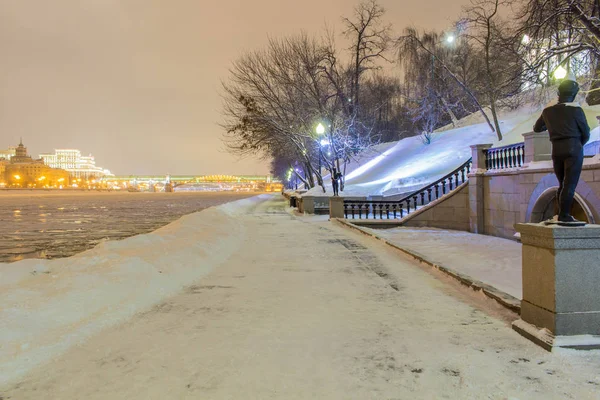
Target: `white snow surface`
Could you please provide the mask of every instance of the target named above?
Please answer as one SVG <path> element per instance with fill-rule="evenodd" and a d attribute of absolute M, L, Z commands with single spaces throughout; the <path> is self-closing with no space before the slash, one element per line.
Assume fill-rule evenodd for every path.
<path fill-rule="evenodd" d="M 101 264 L 113 250 L 125 260 L 102 264 L 108 273 L 92 264 L 93 251 L 73 258 L 68 267 L 62 262 L 49 265 L 53 275 L 37 274 L 19 281 L 20 290 L 32 292 L 28 295 L 2 295 L 16 308 L 15 300 L 29 308 L 18 313 L 43 318 L 48 327 L 38 325 L 26 351 L 16 337 L 10 341 L 19 359 L 0 358 L 2 378 L 16 373 L 7 367 L 29 368 L 41 351 L 55 353 L 54 340 L 64 347 L 64 337 L 80 338 L 77 329 L 99 330 L 98 321 L 110 322 L 108 314 L 117 313 L 124 316 L 131 312 L 129 305 L 110 297 L 133 302 L 132 308 L 153 301 L 145 296 L 159 297 L 159 289 L 180 284 L 184 275 L 195 277 L 220 264 L 200 280 L 187 282 L 187 288 L 121 323 L 105 329 L 19 379 L 0 387 L 0 397 L 23 400 L 54 399 L 66 400 L 203 399 L 456 399 L 598 399 L 600 352 L 549 353 L 512 331 L 510 324 L 517 316 L 499 308 L 489 299 L 430 273 L 373 238 L 317 218 L 297 218 L 285 211 L 285 200 L 274 196 L 258 205 L 248 200 L 191 215 L 152 235 L 118 243 L 95 254 Z M 55 318 L 65 315 L 75 322 L 61 324 L 43 316 L 44 301 L 35 295 L 46 288 Z M 234 252 L 223 263 L 209 253 Z M 61 301 L 69 299 L 68 290 L 78 294 L 79 305 Z M 87 293 L 72 285 L 77 280 L 87 283 Z M 27 330 L 7 324 L 11 332 Z M 30 298 L 41 309 L 35 313 Z M 161 277 L 156 277 L 158 268 L 165 268 Z"/>
<path fill-rule="evenodd" d="M 385 239 L 390 242 L 419 254 L 433 262 L 487 284 L 518 299 L 522 299 L 522 245 L 512 240 L 460 231 L 446 230 L 434 228 L 419 228 L 402 227 L 390 229 L 366 229 L 377 236 Z"/>
<path fill-rule="evenodd" d="M 524 133 L 531 132 L 535 121 L 539 118 L 543 107 L 527 105 L 516 110 L 500 112 L 500 123 L 503 134 L 503 140 L 498 142 L 496 134 L 492 132 L 480 113 L 475 113 L 459 121 L 458 127 L 447 127 L 433 133 L 431 144 L 424 144 L 420 136 L 406 138 L 397 142 L 385 143 L 367 150 L 347 166 L 345 187 L 341 195 L 346 197 L 380 195 L 386 196 L 410 193 L 442 177 L 457 168 L 471 157 L 471 145 L 488 143 L 496 147 L 522 142 Z M 600 115 L 600 105 L 592 106 L 583 105 L 583 109 L 592 130 L 590 142 L 600 139 L 600 132 L 596 115 Z M 318 186 L 306 192 L 303 196 L 329 196 L 333 195 L 329 176 L 325 177 L 326 193 Z"/>
<path fill-rule="evenodd" d="M 28 371 L 31 367 L 44 362 L 106 327 L 127 319 L 137 312 L 181 290 L 184 286 L 205 275 L 228 258 L 238 248 L 244 228 L 236 222 L 236 214 L 246 211 L 255 203 L 262 201 L 262 195 L 210 208 L 184 217 L 151 233 L 114 241 L 103 242 L 95 248 L 71 257 L 51 260 L 28 259 L 0 266 L 0 385 Z"/>

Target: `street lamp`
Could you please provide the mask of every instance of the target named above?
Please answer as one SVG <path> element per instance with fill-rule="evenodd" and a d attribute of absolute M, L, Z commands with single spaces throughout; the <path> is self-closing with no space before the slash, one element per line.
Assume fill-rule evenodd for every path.
<path fill-rule="evenodd" d="M 561 65 L 560 65 L 555 69 L 554 74 L 554 76 L 555 78 L 560 80 L 565 78 L 567 74 L 567 70 Z"/>
<path fill-rule="evenodd" d="M 320 144 L 319 149 L 319 175 L 321 175 L 322 165 L 322 147 L 324 142 L 328 143 L 327 139 L 322 139 L 319 144 Z M 325 128 L 323 124 L 319 123 L 316 128 L 316 132 L 318 136 L 325 134 Z"/>
<path fill-rule="evenodd" d="M 316 128 L 316 133 L 319 135 L 321 135 L 325 133 L 325 128 L 323 124 L 321 123 L 319 123 Z"/>

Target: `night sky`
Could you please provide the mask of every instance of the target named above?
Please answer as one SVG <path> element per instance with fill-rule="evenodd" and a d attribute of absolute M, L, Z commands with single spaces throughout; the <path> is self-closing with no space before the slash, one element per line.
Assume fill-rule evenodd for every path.
<path fill-rule="evenodd" d="M 17 144 L 21 136 L 34 157 L 57 148 L 76 148 L 95 155 L 97 164 L 117 174 L 267 174 L 269 162 L 250 159 L 238 160 L 224 151 L 220 123 L 220 81 L 226 78 L 230 63 L 244 51 L 262 47 L 270 36 L 275 37 L 299 32 L 320 33 L 326 22 L 339 32 L 341 15 L 351 15 L 355 1 L 342 0 L 32 0 L 0 0 L 0 149 Z M 380 0 L 387 11 L 387 19 L 398 33 L 407 25 L 443 29 L 449 26 L 467 0 Z"/>

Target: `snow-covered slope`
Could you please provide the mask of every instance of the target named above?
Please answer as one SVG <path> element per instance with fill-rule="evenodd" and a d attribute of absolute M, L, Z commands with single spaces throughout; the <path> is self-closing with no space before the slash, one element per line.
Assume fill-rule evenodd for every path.
<path fill-rule="evenodd" d="M 403 139 L 397 142 L 380 145 L 362 155 L 360 159 L 350 164 L 346 172 L 346 186 L 342 195 L 347 196 L 391 195 L 411 192 L 443 176 L 458 167 L 471 157 L 470 145 L 488 143 L 496 147 L 524 141 L 522 133 L 530 132 L 543 107 L 527 105 L 517 110 L 500 113 L 500 123 L 503 133 L 503 141 L 498 141 L 495 133 L 491 132 L 480 113 L 473 114 L 460 121 L 457 128 L 446 128 L 434 133 L 431 144 L 424 144 L 420 136 Z M 583 106 L 589 124 L 593 129 L 599 126 L 595 115 L 600 115 L 600 106 Z M 325 196 L 332 195 L 330 180 L 326 176 L 327 192 L 324 194 L 320 186 L 312 189 L 304 195 Z M 594 129 L 590 141 L 599 140 L 600 129 Z"/>

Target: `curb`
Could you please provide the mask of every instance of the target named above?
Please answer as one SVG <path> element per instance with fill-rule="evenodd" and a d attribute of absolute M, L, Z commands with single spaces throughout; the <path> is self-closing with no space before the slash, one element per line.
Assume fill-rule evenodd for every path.
<path fill-rule="evenodd" d="M 467 275 L 433 262 L 429 260 L 424 256 L 416 252 L 399 246 L 373 233 L 367 231 L 363 228 L 353 224 L 343 219 L 337 218 L 332 220 L 344 226 L 359 232 L 370 237 L 377 239 L 419 262 L 427 265 L 440 271 L 457 280 L 462 284 L 469 287 L 475 291 L 482 291 L 485 295 L 494 300 L 509 310 L 520 314 L 522 301 L 494 287 L 474 279 Z"/>

